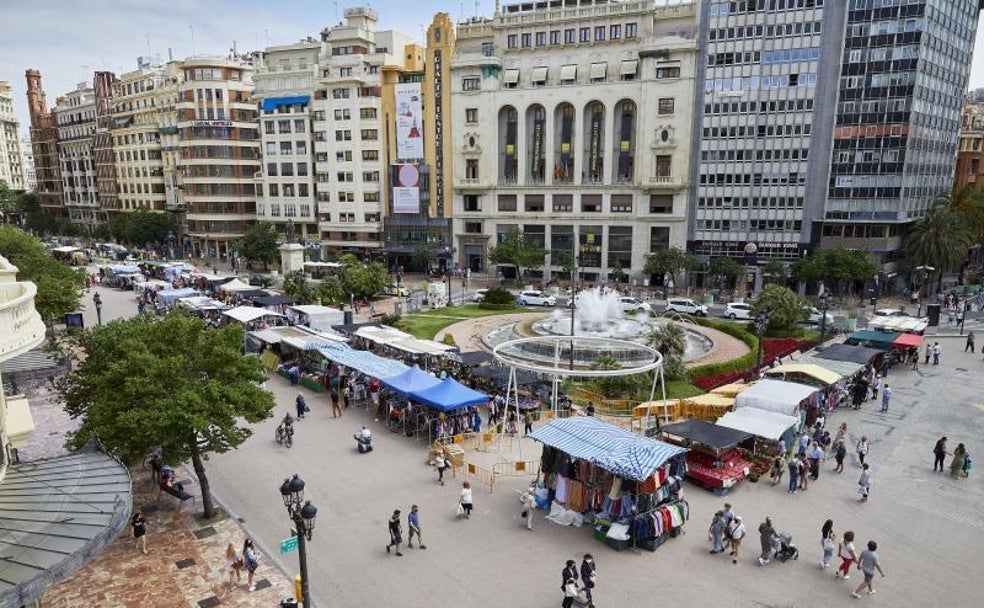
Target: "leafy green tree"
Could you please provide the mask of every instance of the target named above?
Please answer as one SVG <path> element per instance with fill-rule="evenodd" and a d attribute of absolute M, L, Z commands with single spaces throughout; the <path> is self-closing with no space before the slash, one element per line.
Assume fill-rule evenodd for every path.
<path fill-rule="evenodd" d="M 49 324 L 66 313 L 78 310 L 81 296 L 86 284 L 85 272 L 80 269 L 75 269 L 53 258 L 40 240 L 13 226 L 0 226 L 0 253 L 18 268 L 18 279 L 35 282 L 37 289 L 35 306 L 44 321 Z"/>
<path fill-rule="evenodd" d="M 686 344 L 685 331 L 678 323 L 668 320 L 664 320 L 651 328 L 645 337 L 646 343 L 657 350 L 665 356 L 671 356 L 682 357 L 685 351 Z"/>
<path fill-rule="evenodd" d="M 778 260 L 771 260 L 762 267 L 762 274 L 766 283 L 771 283 L 785 285 L 789 275 L 789 271 L 784 263 Z"/>
<path fill-rule="evenodd" d="M 489 250 L 489 259 L 491 263 L 517 266 L 517 276 L 522 276 L 524 269 L 543 265 L 548 252 L 536 241 L 527 236 L 516 228 L 511 228 L 501 242 Z"/>
<path fill-rule="evenodd" d="M 19 197 L 18 202 L 21 212 L 24 218 L 24 227 L 29 230 L 37 234 L 43 235 L 54 234 L 57 230 L 57 223 L 55 219 L 41 207 L 40 200 L 36 192 L 26 192 Z"/>
<path fill-rule="evenodd" d="M 767 311 L 769 315 L 768 331 L 786 332 L 797 329 L 797 325 L 805 320 L 808 303 L 792 290 L 784 286 L 775 284 L 769 284 L 764 287 L 752 307 L 753 316 L 763 311 Z"/>
<path fill-rule="evenodd" d="M 300 304 L 312 304 L 316 301 L 317 297 L 314 289 L 304 273 L 300 271 L 294 271 L 285 275 L 282 289 L 284 294 L 291 298 Z"/>
<path fill-rule="evenodd" d="M 337 274 L 341 288 L 346 296 L 353 296 L 358 299 L 370 298 L 381 292 L 393 282 L 386 268 L 376 261 L 369 264 L 363 264 L 355 255 L 345 255 L 339 260 L 343 265 L 338 269 Z"/>
<path fill-rule="evenodd" d="M 349 296 L 342 287 L 340 280 L 336 277 L 326 277 L 314 289 L 314 297 L 321 300 L 324 305 L 333 304 L 340 304 L 348 301 Z"/>
<path fill-rule="evenodd" d="M 10 218 L 19 212 L 16 193 L 10 189 L 5 180 L 0 179 L 0 214 L 3 214 L 3 223 L 11 223 Z"/>
<path fill-rule="evenodd" d="M 652 285 L 661 285 L 665 275 L 669 274 L 673 282 L 673 292 L 676 293 L 677 278 L 679 274 L 685 270 L 694 270 L 698 265 L 697 257 L 678 247 L 671 247 L 656 252 L 647 256 L 644 273 L 650 276 Z"/>
<path fill-rule="evenodd" d="M 236 323 L 217 330 L 206 329 L 204 321 L 189 314 L 173 313 L 161 319 L 146 314 L 84 331 L 78 339 L 84 355 L 73 372 L 61 378 L 57 384 L 68 414 L 81 421 L 80 427 L 69 435 L 68 445 L 78 449 L 96 436 L 108 450 L 130 466 L 137 463 L 157 446 L 162 446 L 168 462 L 176 464 L 190 459 L 200 483 L 205 518 L 214 517 L 215 509 L 204 464 L 210 453 L 223 453 L 239 447 L 253 432 L 241 422 L 256 423 L 271 417 L 275 399 L 259 386 L 265 379 L 260 359 L 240 355 L 245 330 Z"/>
<path fill-rule="evenodd" d="M 260 222 L 248 228 L 243 239 L 238 244 L 238 250 L 245 259 L 251 262 L 263 262 L 264 270 L 268 270 L 269 264 L 277 259 L 279 255 L 277 233 L 273 224 L 266 222 Z"/>
<path fill-rule="evenodd" d="M 413 268 L 426 272 L 429 270 L 429 263 L 431 256 L 428 248 L 424 245 L 419 244 L 414 246 L 410 261 Z"/>
<path fill-rule="evenodd" d="M 791 274 L 796 280 L 805 282 L 824 281 L 825 285 L 835 293 L 854 293 L 856 284 L 862 284 L 876 274 L 878 269 L 877 265 L 868 253 L 864 251 L 838 248 L 836 249 L 816 250 L 809 256 L 799 258 L 791 265 Z"/>
<path fill-rule="evenodd" d="M 732 257 L 724 256 L 711 257 L 708 267 L 708 272 L 714 282 L 720 290 L 733 287 L 734 281 L 744 273 L 744 267 Z"/>
<path fill-rule="evenodd" d="M 967 256 L 969 248 L 973 245 L 973 236 L 967 225 L 958 213 L 943 204 L 936 204 L 924 216 L 912 226 L 905 240 L 906 255 L 912 265 L 926 265 L 934 267 L 937 274 L 937 290 L 941 289 L 943 275 L 958 268 Z"/>

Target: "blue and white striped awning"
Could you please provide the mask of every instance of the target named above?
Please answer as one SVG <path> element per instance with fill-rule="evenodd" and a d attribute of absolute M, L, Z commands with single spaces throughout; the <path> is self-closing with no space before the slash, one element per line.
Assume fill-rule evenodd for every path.
<path fill-rule="evenodd" d="M 368 351 L 354 349 L 345 343 L 326 342 L 311 342 L 306 345 L 307 350 L 317 350 L 326 358 L 339 364 L 359 371 L 377 379 L 393 377 L 406 371 L 409 367 L 398 361 L 380 357 Z"/>
<path fill-rule="evenodd" d="M 623 477 L 643 481 L 651 476 L 656 470 L 674 456 L 689 451 L 684 448 L 637 434 L 598 420 L 592 417 L 580 416 L 568 418 L 555 419 L 531 433 L 530 437 L 577 458 L 583 459 Z"/>

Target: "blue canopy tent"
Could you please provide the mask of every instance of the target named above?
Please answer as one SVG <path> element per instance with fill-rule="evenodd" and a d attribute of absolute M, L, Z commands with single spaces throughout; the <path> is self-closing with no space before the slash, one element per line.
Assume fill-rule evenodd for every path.
<path fill-rule="evenodd" d="M 408 370 L 408 366 L 400 362 L 378 356 L 368 351 L 354 349 L 346 344 L 342 343 L 322 342 L 313 342 L 306 345 L 307 350 L 318 350 L 324 357 L 341 365 L 355 369 L 372 377 L 379 379 L 396 376 Z"/>
<path fill-rule="evenodd" d="M 440 384 L 440 380 L 425 372 L 415 365 L 399 375 L 387 378 L 380 378 L 380 382 L 392 390 L 404 396 L 407 396 L 415 392 L 425 390 Z"/>
<path fill-rule="evenodd" d="M 193 288 L 188 287 L 178 289 L 166 290 L 158 292 L 157 295 L 158 300 L 167 305 L 169 305 L 179 299 L 200 295 L 199 292 Z"/>
<path fill-rule="evenodd" d="M 443 412 L 447 412 L 466 407 L 484 404 L 490 400 L 489 396 L 484 393 L 476 391 L 461 384 L 449 376 L 432 387 L 422 390 L 415 391 L 408 394 L 411 398 L 428 406 Z"/>
<path fill-rule="evenodd" d="M 645 481 L 661 466 L 675 456 L 689 451 L 684 448 L 640 435 L 590 417 L 579 417 L 553 419 L 530 434 L 531 438 L 577 458 L 583 459 L 620 476 L 638 481 Z"/>

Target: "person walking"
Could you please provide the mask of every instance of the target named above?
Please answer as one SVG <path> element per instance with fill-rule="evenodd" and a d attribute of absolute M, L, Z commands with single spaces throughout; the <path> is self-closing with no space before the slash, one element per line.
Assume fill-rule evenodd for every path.
<path fill-rule="evenodd" d="M 340 405 L 340 399 L 339 394 L 337 390 L 333 390 L 330 394 L 330 398 L 332 410 L 332 417 L 334 418 L 342 416 Z"/>
<path fill-rule="evenodd" d="M 257 551 L 251 538 L 246 538 L 244 542 L 242 553 L 245 567 L 248 573 L 248 579 L 247 584 L 250 591 L 255 591 L 254 577 L 259 564 L 260 556 L 259 552 Z"/>
<path fill-rule="evenodd" d="M 407 548 L 413 548 L 412 542 L 415 536 L 417 536 L 419 548 L 425 550 L 427 547 L 423 544 L 420 523 L 418 507 L 417 505 L 412 505 L 410 513 L 408 515 L 408 533 Z"/>
<path fill-rule="evenodd" d="M 882 403 L 881 407 L 880 412 L 887 412 L 889 409 L 890 400 L 892 396 L 893 392 L 890 386 L 886 383 L 884 386 L 882 397 Z"/>
<path fill-rule="evenodd" d="M 843 473 L 846 454 L 846 446 L 843 440 L 841 440 L 836 443 L 834 457 L 835 455 L 836 466 L 833 472 L 839 473 Z"/>
<path fill-rule="evenodd" d="M 869 595 L 874 594 L 875 590 L 872 584 L 874 576 L 875 570 L 884 578 L 885 574 L 881 567 L 877 553 L 877 543 L 872 540 L 867 542 L 867 549 L 861 552 L 858 562 L 858 567 L 864 575 L 864 579 L 852 593 L 852 598 L 861 599 L 860 591 L 866 588 Z"/>
<path fill-rule="evenodd" d="M 821 532 L 821 545 L 823 553 L 822 558 L 819 565 L 821 569 L 827 569 L 836 547 L 836 535 L 833 531 L 833 521 L 828 518 L 822 527 Z"/>
<path fill-rule="evenodd" d="M 941 347 L 939 342 L 934 342 L 932 349 L 933 361 L 933 365 L 939 365 L 939 360 L 941 353 Z"/>
<path fill-rule="evenodd" d="M 740 516 L 735 516 L 728 528 L 731 541 L 732 550 L 730 554 L 733 558 L 733 564 L 737 564 L 742 541 L 746 533 L 746 529 Z"/>
<path fill-rule="evenodd" d="M 724 548 L 724 540 L 725 530 L 727 526 L 724 520 L 724 512 L 720 510 L 715 513 L 709 528 L 709 539 L 712 544 L 712 548 L 708 553 L 715 554 L 723 552 Z"/>
<path fill-rule="evenodd" d="M 871 400 L 877 400 L 879 391 L 882 389 L 883 381 L 881 377 L 876 375 L 875 379 L 871 385 L 872 389 L 872 393 Z"/>
<path fill-rule="evenodd" d="M 947 437 L 944 436 L 939 439 L 933 449 L 934 457 L 934 471 L 944 472 L 944 461 L 947 454 L 946 445 Z"/>
<path fill-rule="evenodd" d="M 967 457 L 967 451 L 963 443 L 959 443 L 953 454 L 950 467 L 951 471 L 951 477 L 957 479 L 963 476 L 964 465 Z"/>
<path fill-rule="evenodd" d="M 789 475 L 788 493 L 795 494 L 799 485 L 799 479 L 801 471 L 801 462 L 798 457 L 794 456 L 790 458 L 788 465 Z"/>
<path fill-rule="evenodd" d="M 973 355 L 975 352 L 975 335 L 973 331 L 970 331 L 967 336 L 965 347 L 965 352 L 970 351 Z"/>
<path fill-rule="evenodd" d="M 445 471 L 450 467 L 449 462 L 442 453 L 439 452 L 435 458 L 435 464 L 439 477 L 439 481 L 440 485 L 444 486 L 444 481 L 443 476 Z"/>
<path fill-rule="evenodd" d="M 846 422 L 842 422 L 839 427 L 833 442 L 835 445 L 839 442 L 843 442 L 846 441 L 847 430 L 847 426 Z"/>
<path fill-rule="evenodd" d="M 862 465 L 862 471 L 859 477 L 858 483 L 860 487 L 861 497 L 859 502 L 867 502 L 870 491 L 871 479 L 871 475 L 869 469 L 869 465 L 866 463 Z"/>
<path fill-rule="evenodd" d="M 809 433 L 803 432 L 799 439 L 798 444 L 798 448 L 797 455 L 805 455 L 809 444 L 810 438 Z"/>
<path fill-rule="evenodd" d="M 526 412 L 523 414 L 524 432 L 524 436 L 528 436 L 529 434 L 533 432 L 533 418 L 534 416 L 532 412 Z"/>
<path fill-rule="evenodd" d="M 562 603 L 562 608 L 572 608 L 575 599 L 578 595 L 578 571 L 574 560 L 567 560 L 565 567 L 562 572 L 562 582 L 561 589 L 565 595 Z"/>
<path fill-rule="evenodd" d="M 402 557 L 403 555 L 400 551 L 400 545 L 402 542 L 401 510 L 396 509 L 388 522 L 388 529 L 390 537 L 390 542 L 386 547 L 387 554 L 391 553 L 391 549 L 395 547 L 395 556 Z"/>
<path fill-rule="evenodd" d="M 305 413 L 308 409 L 303 394 L 298 394 L 295 401 L 297 419 L 303 419 Z"/>
<path fill-rule="evenodd" d="M 233 543 L 229 542 L 226 549 L 225 555 L 227 562 L 226 567 L 229 577 L 229 588 L 232 589 L 234 585 L 233 576 L 237 581 L 241 580 L 241 571 L 243 567 L 243 559 L 240 553 L 237 552 Z"/>
<path fill-rule="evenodd" d="M 134 515 L 131 521 L 132 533 L 135 540 L 135 547 L 140 547 L 144 555 L 148 554 L 146 546 L 146 521 L 143 516 L 142 512 L 138 511 Z"/>
<path fill-rule="evenodd" d="M 812 448 L 809 454 L 810 478 L 817 481 L 820 473 L 820 466 L 824 458 L 824 453 L 823 449 L 819 443 L 816 442 L 812 444 Z"/>
<path fill-rule="evenodd" d="M 462 485 L 462 489 L 460 493 L 459 502 L 463 509 L 465 517 L 470 519 L 470 517 L 473 507 L 473 499 L 472 490 L 469 482 L 465 481 Z"/>
<path fill-rule="evenodd" d="M 798 457 L 800 464 L 799 485 L 799 489 L 804 490 L 808 490 L 808 482 L 809 476 L 808 474 L 810 466 L 806 454 L 803 454 Z"/>
<path fill-rule="evenodd" d="M 736 516 L 730 503 L 725 503 L 722 512 L 722 518 L 724 525 L 724 544 L 730 548 L 731 544 L 731 538 L 730 534 L 731 530 L 731 524 Z"/>
<path fill-rule="evenodd" d="M 774 458 L 770 472 L 770 476 L 772 480 L 772 485 L 774 486 L 781 482 L 781 479 L 785 471 L 786 465 L 786 461 L 784 455 L 780 453 Z"/>
<path fill-rule="evenodd" d="M 853 543 L 854 537 L 854 532 L 849 530 L 844 532 L 843 538 L 838 545 L 838 557 L 842 560 L 840 565 L 833 575 L 836 577 L 843 577 L 845 580 L 850 579 L 850 568 L 857 563 L 857 555 L 855 547 Z"/>
<path fill-rule="evenodd" d="M 597 577 L 596 566 L 590 553 L 585 553 L 580 568 L 581 579 L 588 608 L 594 608 L 592 596 L 592 591 L 595 586 Z"/>
<path fill-rule="evenodd" d="M 860 440 L 856 443 L 856 451 L 860 465 L 864 465 L 864 460 L 869 450 L 868 440 L 866 436 L 862 436 Z"/>
<path fill-rule="evenodd" d="M 533 521 L 536 507 L 535 496 L 535 491 L 531 488 L 522 495 L 522 508 L 521 517 L 526 519 L 525 526 L 527 530 L 532 531 L 533 527 Z"/>
<path fill-rule="evenodd" d="M 758 563 L 761 567 L 770 562 L 775 549 L 775 545 L 778 539 L 778 535 L 775 530 L 772 522 L 771 517 L 766 517 L 765 521 L 759 526 L 761 554 L 758 559 Z"/>
<path fill-rule="evenodd" d="M 931 357 L 933 353 L 933 347 L 928 342 L 925 347 L 925 351 L 924 352 L 925 356 L 924 365 L 929 365 Z"/>

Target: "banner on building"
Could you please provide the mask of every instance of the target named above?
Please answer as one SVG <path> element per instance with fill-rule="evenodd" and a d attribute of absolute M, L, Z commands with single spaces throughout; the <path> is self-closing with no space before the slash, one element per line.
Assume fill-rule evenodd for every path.
<path fill-rule="evenodd" d="M 396 165 L 394 186 L 392 190 L 392 208 L 394 214 L 418 214 L 420 210 L 420 187 L 419 170 L 417 166 L 412 164 Z"/>
<path fill-rule="evenodd" d="M 422 131 L 421 83 L 400 83 L 395 85 L 397 160 L 415 160 L 424 158 L 424 152 Z"/>
<path fill-rule="evenodd" d="M 602 114 L 599 112 L 594 112 L 591 117 L 590 126 L 589 155 L 589 177 L 593 179 L 600 179 L 602 171 L 601 165 L 602 163 L 602 140 L 601 142 Z"/>

